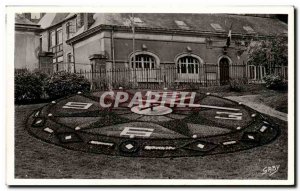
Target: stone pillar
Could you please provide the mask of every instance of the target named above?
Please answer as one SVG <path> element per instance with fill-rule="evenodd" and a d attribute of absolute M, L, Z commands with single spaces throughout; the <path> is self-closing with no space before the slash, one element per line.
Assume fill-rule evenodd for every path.
<path fill-rule="evenodd" d="M 92 54 L 94 55 L 90 55 L 89 58 L 92 68 L 93 73 L 95 71 L 100 71 L 101 69 L 101 71 L 106 69 L 106 63 L 107 57 L 103 54 Z"/>
<path fill-rule="evenodd" d="M 54 66 L 53 65 L 53 61 L 54 53 L 50 52 L 41 52 L 38 54 L 39 60 L 39 70 L 46 73 L 51 74 L 53 73 Z"/>
<path fill-rule="evenodd" d="M 94 55 L 90 55 L 89 58 L 91 65 L 92 78 L 91 79 L 91 89 L 104 89 L 108 87 L 106 86 L 110 86 L 110 81 L 111 81 L 108 73 L 107 72 L 106 63 L 107 57 L 103 54 L 92 54 Z"/>

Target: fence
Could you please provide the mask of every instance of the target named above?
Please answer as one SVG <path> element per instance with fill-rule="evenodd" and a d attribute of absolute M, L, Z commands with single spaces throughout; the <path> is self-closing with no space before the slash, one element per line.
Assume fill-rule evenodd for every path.
<path fill-rule="evenodd" d="M 211 65 L 204 65 L 200 66 L 196 65 L 188 65 L 184 67 L 138 68 L 133 69 L 131 68 L 124 68 L 92 71 L 80 70 L 75 73 L 79 74 L 90 80 L 93 89 L 100 89 L 117 88 L 121 87 L 128 88 L 155 89 L 160 89 L 164 87 L 173 88 L 185 88 L 194 89 L 201 87 L 225 85 L 229 83 L 231 79 L 240 80 L 245 83 L 264 83 L 263 77 L 272 72 L 272 74 L 280 75 L 287 79 L 287 67 L 278 67 L 267 70 L 261 66 L 231 65 L 225 68 L 210 64 Z"/>
<path fill-rule="evenodd" d="M 74 63 L 61 63 L 59 64 L 55 64 L 52 71 L 61 71 L 74 72 L 88 79 L 91 83 L 93 89 L 106 89 L 110 87 L 115 88 L 121 87 L 128 88 L 136 88 L 159 89 L 164 87 L 175 88 L 190 88 L 190 89 L 202 87 L 224 85 L 229 84 L 230 80 L 241 80 L 245 83 L 264 83 L 263 79 L 266 75 L 271 74 L 279 75 L 287 80 L 288 74 L 287 66 L 267 68 L 263 66 L 248 65 L 240 65 L 234 64 L 222 66 L 215 64 L 205 64 L 201 65 L 195 64 L 191 64 L 181 65 L 181 67 L 167 67 L 165 64 L 158 68 L 153 68 L 149 65 L 145 68 L 123 68 L 109 69 L 93 70 L 90 64 L 82 64 L 76 63 L 76 71 Z"/>

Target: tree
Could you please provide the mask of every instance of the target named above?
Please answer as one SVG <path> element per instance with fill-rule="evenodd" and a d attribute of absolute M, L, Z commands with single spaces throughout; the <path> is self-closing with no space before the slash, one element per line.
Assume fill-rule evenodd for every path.
<path fill-rule="evenodd" d="M 251 65 L 261 65 L 266 67 L 268 73 L 268 71 L 272 68 L 280 66 L 287 66 L 288 62 L 288 54 L 287 37 L 282 35 L 279 35 L 271 39 L 263 40 L 259 42 L 255 42 L 251 44 L 248 50 L 248 56 L 249 54 L 248 63 Z"/>

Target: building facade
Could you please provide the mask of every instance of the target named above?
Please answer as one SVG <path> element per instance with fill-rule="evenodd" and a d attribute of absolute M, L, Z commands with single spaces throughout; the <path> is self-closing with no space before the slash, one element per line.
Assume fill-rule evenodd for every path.
<path fill-rule="evenodd" d="M 46 13 L 38 23 L 43 30 L 40 34 L 41 38 L 41 51 L 53 53 L 52 62 L 45 64 L 54 71 L 52 72 L 64 70 L 71 72 L 96 71 L 128 71 L 124 74 L 124 78 L 134 78 L 135 81 L 142 82 L 146 79 L 149 82 L 157 82 L 169 80 L 180 82 L 192 80 L 200 83 L 208 79 L 216 81 L 220 84 L 226 83 L 231 79 L 264 76 L 264 68 L 257 69 L 255 66 L 255 72 L 247 63 L 248 56 L 247 51 L 251 43 L 258 43 L 261 39 L 274 38 L 278 35 L 287 35 L 287 24 L 271 16 L 214 14 L 152 14 L 102 13 Z"/>
<path fill-rule="evenodd" d="M 40 50 L 40 39 L 39 35 L 41 31 L 41 30 L 38 24 L 32 22 L 26 18 L 22 15 L 18 14 L 15 18 L 15 57 L 14 55 L 15 61 L 15 68 L 20 69 L 27 69 L 31 70 L 38 69 L 39 67 L 39 59 L 38 54 Z"/>

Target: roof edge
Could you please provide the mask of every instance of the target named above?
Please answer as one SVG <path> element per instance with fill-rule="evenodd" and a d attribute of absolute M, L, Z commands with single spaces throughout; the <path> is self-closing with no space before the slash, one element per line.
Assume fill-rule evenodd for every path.
<path fill-rule="evenodd" d="M 40 27 L 40 25 L 38 24 L 29 24 L 19 23 L 15 23 L 15 25 L 19 25 L 28 26 L 33 26 Z"/>
<path fill-rule="evenodd" d="M 48 30 L 58 25 L 62 24 L 62 23 L 74 18 L 74 16 L 75 18 L 77 14 L 74 14 L 74 15 L 68 18 L 66 18 L 55 24 L 45 28 L 41 28 L 44 30 Z"/>
<path fill-rule="evenodd" d="M 135 27 L 135 31 L 138 32 L 145 32 L 149 33 L 149 29 L 151 29 L 151 33 L 156 33 L 173 34 L 186 35 L 190 35 L 192 34 L 196 36 L 201 36 L 199 35 L 210 37 L 212 36 L 217 37 L 227 37 L 228 33 L 227 31 L 223 32 L 218 32 L 202 31 L 192 30 L 172 29 L 159 28 L 143 27 Z M 78 42 L 86 38 L 95 34 L 100 31 L 106 31 L 104 30 L 112 31 L 110 30 L 121 31 L 131 31 L 131 27 L 126 26 L 112 25 L 104 25 L 102 24 L 88 30 L 71 38 L 66 41 L 67 44 L 73 44 Z M 273 35 L 260 35 L 256 33 L 252 34 L 231 33 L 233 37 L 249 37 L 268 38 L 272 38 L 275 36 Z"/>

